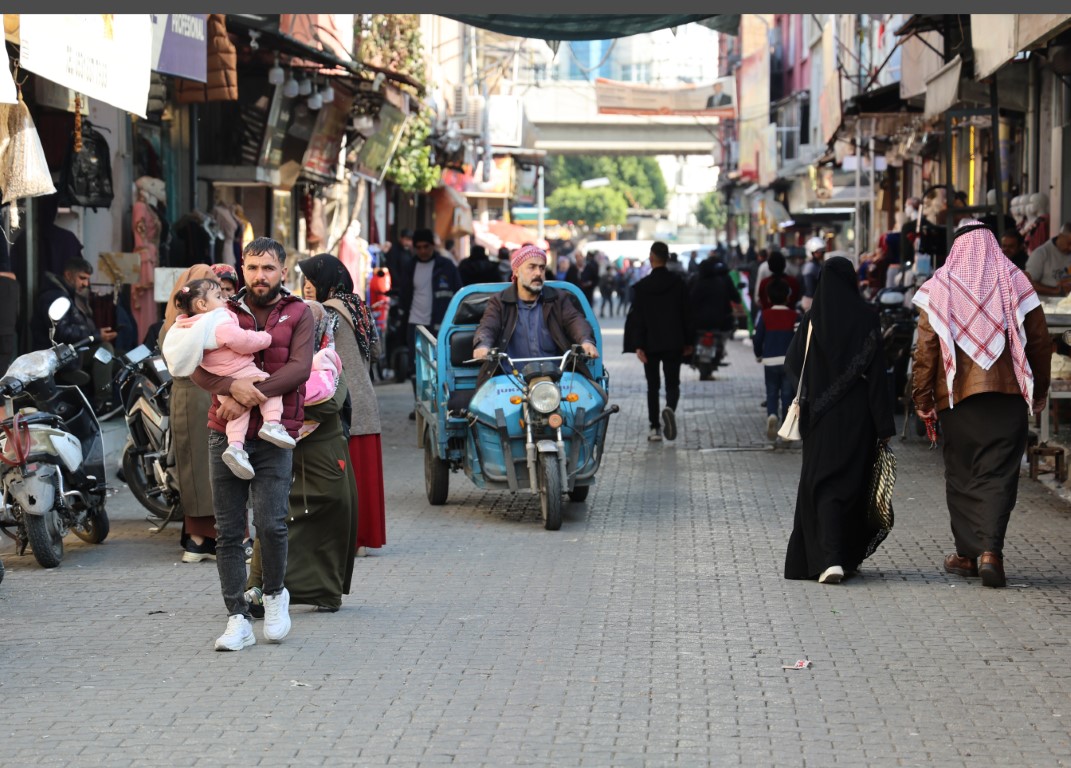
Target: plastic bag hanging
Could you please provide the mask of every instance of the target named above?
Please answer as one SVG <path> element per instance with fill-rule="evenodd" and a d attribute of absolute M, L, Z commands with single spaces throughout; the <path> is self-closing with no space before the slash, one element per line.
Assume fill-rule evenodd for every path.
<path fill-rule="evenodd" d="M 32 118 L 20 92 L 18 104 L 8 111 L 8 132 L 10 140 L 0 166 L 0 186 L 3 190 L 2 203 L 9 203 L 18 199 L 41 196 L 56 193 L 41 142 Z"/>

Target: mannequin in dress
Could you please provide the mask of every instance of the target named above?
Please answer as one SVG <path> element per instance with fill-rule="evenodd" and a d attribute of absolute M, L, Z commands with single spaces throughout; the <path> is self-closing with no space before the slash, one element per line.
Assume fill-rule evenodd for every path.
<path fill-rule="evenodd" d="M 222 246 L 217 244 L 217 261 L 232 266 L 236 266 L 234 243 L 240 229 L 240 223 L 226 204 L 218 199 L 212 211 L 212 218 L 216 221 L 223 236 Z"/>
<path fill-rule="evenodd" d="M 1025 246 L 1029 254 L 1035 249 L 1050 239 L 1049 212 L 1049 200 L 1046 194 L 1040 193 L 1030 195 L 1028 207 L 1029 214 L 1033 220 L 1027 233 Z"/>
<path fill-rule="evenodd" d="M 360 221 L 354 220 L 350 224 L 342 238 L 339 246 L 338 257 L 345 267 L 353 280 L 355 293 L 364 298 L 369 273 L 371 266 L 371 257 L 367 240 L 360 237 L 362 228 Z"/>
<path fill-rule="evenodd" d="M 155 208 L 158 202 L 166 202 L 166 194 L 163 180 L 143 175 L 135 181 L 136 200 L 133 206 L 132 219 L 135 252 L 139 253 L 141 258 L 139 282 L 131 288 L 131 307 L 137 326 L 139 339 L 145 338 L 149 328 L 158 320 L 158 310 L 153 298 L 154 269 L 159 265 L 159 247 L 162 225 Z"/>

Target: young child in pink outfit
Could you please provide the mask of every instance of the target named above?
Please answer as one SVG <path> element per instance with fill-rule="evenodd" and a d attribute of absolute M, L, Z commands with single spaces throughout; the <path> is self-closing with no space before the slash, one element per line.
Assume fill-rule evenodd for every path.
<path fill-rule="evenodd" d="M 164 339 L 162 351 L 172 376 L 190 376 L 199 365 L 211 373 L 238 379 L 247 378 L 266 379 L 270 375 L 255 365 L 253 354 L 271 346 L 271 336 L 267 332 L 243 330 L 240 326 L 236 315 L 227 308 L 220 283 L 211 279 L 199 279 L 188 282 L 175 296 L 175 305 L 182 312 Z M 221 459 L 235 475 L 243 479 L 251 479 L 256 475 L 244 447 L 250 416 L 247 410 L 243 415 L 226 423 L 226 433 L 229 443 Z M 283 448 L 293 448 L 296 444 L 281 423 L 283 408 L 282 396 L 270 397 L 259 406 L 264 423 L 258 434 L 259 438 Z M 218 396 L 221 403 L 228 401 L 230 397 Z"/>

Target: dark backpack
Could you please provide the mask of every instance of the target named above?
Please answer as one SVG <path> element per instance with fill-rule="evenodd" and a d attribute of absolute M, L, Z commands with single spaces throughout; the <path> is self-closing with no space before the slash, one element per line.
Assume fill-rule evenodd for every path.
<path fill-rule="evenodd" d="M 110 152 L 106 139 L 83 118 L 82 125 L 82 148 L 80 152 L 75 152 L 74 136 L 72 135 L 62 172 L 59 193 L 59 205 L 68 207 L 73 205 L 94 208 L 109 208 L 114 197 L 111 170 Z"/>

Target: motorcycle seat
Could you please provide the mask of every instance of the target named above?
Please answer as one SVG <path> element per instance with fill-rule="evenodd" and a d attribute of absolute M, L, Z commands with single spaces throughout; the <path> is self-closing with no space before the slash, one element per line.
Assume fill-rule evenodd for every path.
<path fill-rule="evenodd" d="M 474 350 L 473 346 L 474 342 L 475 330 L 463 330 L 454 330 L 449 340 L 450 348 L 450 362 L 452 366 L 468 368 L 479 367 L 480 363 L 467 363 L 466 361 L 473 359 Z"/>

